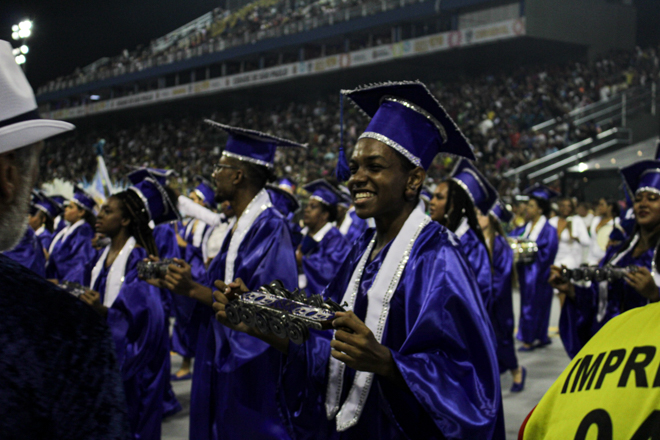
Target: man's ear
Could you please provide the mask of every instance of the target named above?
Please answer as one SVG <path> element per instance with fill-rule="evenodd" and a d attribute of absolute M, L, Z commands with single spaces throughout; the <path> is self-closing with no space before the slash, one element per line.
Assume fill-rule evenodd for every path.
<path fill-rule="evenodd" d="M 416 168 L 410 171 L 409 173 L 405 191 L 406 199 L 413 200 L 419 193 L 420 189 L 423 185 L 426 178 L 426 173 L 424 169 L 420 167 L 416 167 Z"/>
<path fill-rule="evenodd" d="M 14 151 L 11 151 L 0 154 L 0 201 L 7 203 L 11 203 L 15 196 L 19 179 L 18 173 L 18 169 L 16 165 L 16 156 Z"/>

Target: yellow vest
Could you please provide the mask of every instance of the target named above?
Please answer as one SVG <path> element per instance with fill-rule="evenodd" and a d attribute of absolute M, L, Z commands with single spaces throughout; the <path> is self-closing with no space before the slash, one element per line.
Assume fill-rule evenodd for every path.
<path fill-rule="evenodd" d="M 660 302 L 628 311 L 607 323 L 577 355 L 544 396 L 532 414 L 524 430 L 523 440 L 619 440 L 660 440 Z"/>

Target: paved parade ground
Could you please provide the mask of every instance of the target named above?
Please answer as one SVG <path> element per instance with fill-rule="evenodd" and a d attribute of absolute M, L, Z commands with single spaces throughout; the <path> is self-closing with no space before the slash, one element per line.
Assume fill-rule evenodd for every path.
<path fill-rule="evenodd" d="M 549 333 L 553 342 L 549 346 L 526 353 L 518 353 L 519 362 L 527 369 L 527 381 L 523 392 L 514 394 L 509 392 L 512 382 L 510 374 L 502 375 L 502 384 L 507 440 L 517 440 L 518 429 L 527 415 L 563 370 L 569 364 L 569 359 L 564 350 L 557 332 L 557 326 L 559 318 L 559 304 L 557 298 L 553 302 Z M 163 423 L 162 440 L 182 440 L 188 438 L 190 398 L 190 390 L 191 380 L 180 382 L 173 382 L 174 390 L 183 408 L 181 412 L 167 419 Z M 176 354 L 172 359 L 172 372 L 177 371 L 182 359 Z M 519 296 L 516 292 L 514 296 L 514 308 L 517 316 L 519 308 Z"/>

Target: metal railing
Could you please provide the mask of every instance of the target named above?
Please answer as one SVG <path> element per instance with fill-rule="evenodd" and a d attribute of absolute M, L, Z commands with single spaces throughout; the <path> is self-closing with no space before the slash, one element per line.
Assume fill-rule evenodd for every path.
<path fill-rule="evenodd" d="M 589 123 L 602 124 L 616 124 L 625 127 L 628 117 L 640 111 L 648 111 L 655 115 L 657 111 L 658 97 L 657 82 L 643 86 L 627 89 L 608 99 L 577 108 L 568 113 L 564 117 L 551 119 L 531 127 L 535 131 L 545 132 L 555 128 L 562 123 L 567 123 L 577 126 Z"/>
<path fill-rule="evenodd" d="M 594 137 L 582 140 L 565 148 L 524 165 L 506 172 L 503 176 L 508 178 L 515 177 L 519 179 L 524 176 L 530 179 L 539 180 L 558 173 L 569 167 L 589 159 L 593 155 L 605 153 L 609 150 L 616 146 L 623 145 L 630 145 L 632 142 L 632 130 L 625 128 L 612 128 L 601 133 Z"/>

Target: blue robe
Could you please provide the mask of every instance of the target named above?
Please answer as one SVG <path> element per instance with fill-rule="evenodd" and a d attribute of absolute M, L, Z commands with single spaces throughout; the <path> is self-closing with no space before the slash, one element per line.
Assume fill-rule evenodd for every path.
<path fill-rule="evenodd" d="M 305 289 L 308 295 L 320 294 L 334 277 L 337 272 L 343 263 L 346 256 L 350 250 L 350 247 L 346 240 L 336 227 L 332 227 L 325 235 L 321 241 L 317 243 L 309 234 L 303 241 L 303 248 L 306 248 L 305 243 L 311 241 L 310 248 L 304 254 L 302 260 L 302 265 L 303 271 L 307 280 L 307 285 Z"/>
<path fill-rule="evenodd" d="M 212 309 L 200 303 L 197 307 L 202 314 L 195 354 L 196 356 L 191 395 L 190 426 L 190 438 L 196 440 L 219 439 L 277 439 L 288 438 L 288 434 L 279 414 L 275 398 L 275 390 L 280 359 L 279 352 L 265 343 L 246 334 L 231 330 L 216 321 Z M 277 279 L 281 280 L 287 289 L 295 289 L 297 285 L 297 267 L 288 226 L 281 214 L 274 208 L 268 208 L 257 217 L 240 244 L 234 267 L 234 278 L 241 278 L 250 289 L 256 289 Z M 220 251 L 209 267 L 206 285 L 212 288 L 214 280 L 224 280 L 227 255 L 231 237 L 229 232 Z"/>
<path fill-rule="evenodd" d="M 2 315 L 0 322 L 0 368 L 3 373 L 0 379 L 0 435 L 4 439 L 71 439 L 125 440 L 128 431 L 124 393 L 109 329 L 100 316 L 87 305 L 4 255 L 0 255 L 0 308 Z"/>
<path fill-rule="evenodd" d="M 197 301 L 191 298 L 185 297 L 178 295 L 173 295 L 175 321 L 172 332 L 171 345 L 173 351 L 186 358 L 191 358 L 195 356 L 195 350 L 198 331 L 199 331 L 200 321 L 205 315 L 197 309 Z M 201 248 L 189 244 L 184 248 L 178 248 L 182 251 L 184 260 L 191 265 L 192 278 L 197 281 L 206 280 L 207 276 L 204 260 Z"/>
<path fill-rule="evenodd" d="M 504 439 L 504 427 L 499 376 L 492 330 L 471 270 L 461 250 L 456 236 L 438 223 L 431 223 L 424 228 L 412 247 L 409 259 L 391 301 L 382 341 L 391 351 L 394 361 L 409 389 L 404 391 L 375 375 L 358 424 L 342 433 L 336 432 L 336 420 L 327 421 L 324 406 L 332 331 L 311 331 L 310 339 L 301 345 L 289 344 L 288 356 L 284 357 L 278 389 L 278 399 L 296 439 L 366 439 L 423 438 Z M 342 299 L 353 272 L 373 235 L 373 230 L 369 230 L 357 241 L 334 279 L 325 290 L 325 296 L 338 302 Z M 391 242 L 364 268 L 353 311 L 363 321 L 367 308 L 367 294 L 390 248 Z M 346 367 L 341 402 L 345 401 L 355 370 Z"/>
<path fill-rule="evenodd" d="M 573 358 L 589 340 L 594 335 L 611 319 L 628 310 L 646 305 L 649 301 L 623 280 L 617 280 L 607 284 L 607 301 L 602 319 L 598 320 L 599 296 L 599 283 L 590 283 L 589 287 L 574 285 L 576 297 L 575 299 L 566 298 L 561 311 L 559 329 L 563 344 L 569 356 Z M 653 247 L 637 257 L 633 257 L 633 249 L 628 252 L 616 263 L 616 267 L 624 267 L 632 265 L 646 268 L 652 271 Z M 599 266 L 604 266 L 610 261 L 621 251 L 626 251 L 620 246 L 609 248 Z"/>
<path fill-rule="evenodd" d="M 558 250 L 558 239 L 556 229 L 546 220 L 536 240 L 538 251 L 535 261 L 529 264 L 520 263 L 516 265 L 519 280 L 521 299 L 521 311 L 517 338 L 527 344 L 532 344 L 537 340 L 542 344 L 550 343 L 548 332 L 549 323 L 553 294 L 553 290 L 548 281 L 550 276 L 550 268 L 554 261 Z M 520 235 L 526 229 L 522 227 L 515 230 L 512 234 Z M 539 222 L 543 221 L 542 217 Z"/>
<path fill-rule="evenodd" d="M 46 273 L 45 267 L 46 261 L 42 245 L 39 239 L 31 228 L 27 227 L 26 231 L 20 241 L 15 247 L 8 251 L 5 251 L 3 254 L 8 257 L 34 272 L 44 278 Z"/>
<path fill-rule="evenodd" d="M 475 275 L 483 303 L 486 309 L 489 310 L 492 294 L 492 278 L 491 267 L 488 250 L 485 244 L 480 241 L 477 235 L 472 229 L 468 229 L 465 233 L 460 236 L 461 248 L 466 256 L 467 260 Z"/>
<path fill-rule="evenodd" d="M 137 278 L 137 263 L 147 257 L 146 249 L 135 247 L 127 260 L 124 281 L 116 299 L 108 311 L 106 320 L 112 334 L 127 401 L 130 432 L 134 440 L 160 439 L 163 410 L 163 402 L 170 376 L 169 349 L 168 335 L 159 290 Z M 101 294 L 101 303 L 105 295 L 107 277 L 110 269 L 104 265 L 94 285 L 89 287 Z M 92 270 L 98 258 L 86 266 L 75 281 L 90 286 Z"/>
<path fill-rule="evenodd" d="M 351 245 L 368 229 L 368 224 L 366 220 L 360 218 L 356 213 L 354 209 L 350 209 L 346 215 L 352 219 L 352 222 L 347 232 L 344 236 L 347 242 Z"/>
<path fill-rule="evenodd" d="M 161 259 L 170 258 L 180 258 L 180 253 L 178 244 L 175 233 L 174 226 L 170 223 L 165 223 L 156 226 L 153 231 L 154 238 L 158 251 L 158 255 Z M 164 398 L 163 416 L 166 417 L 179 412 L 182 408 L 176 397 L 169 381 L 168 382 Z M 169 329 L 169 317 L 171 316 L 175 295 L 167 289 L 159 289 L 161 300 L 163 307 L 165 323 L 166 328 Z M 166 360 L 167 365 L 165 368 L 169 371 L 171 363 L 171 359 L 169 355 Z"/>
<path fill-rule="evenodd" d="M 43 248 L 47 251 L 49 249 L 53 239 L 56 233 L 48 231 L 45 227 L 42 226 L 41 231 L 41 233 L 36 233 L 39 231 L 35 231 L 35 233 L 39 239 Z"/>
<path fill-rule="evenodd" d="M 51 279 L 56 279 L 60 281 L 71 281 L 70 276 L 74 273 L 81 271 L 93 259 L 97 256 L 91 242 L 94 235 L 94 230 L 89 224 L 83 223 L 78 227 L 66 238 L 57 242 L 50 253 L 48 261 L 46 265 L 46 278 Z"/>
<path fill-rule="evenodd" d="M 505 237 L 498 235 L 494 239 L 492 256 L 493 262 L 493 282 L 492 299 L 489 314 L 494 331 L 497 345 L 497 355 L 500 373 L 519 368 L 513 339 L 514 327 L 514 318 L 512 294 L 513 251 Z"/>

